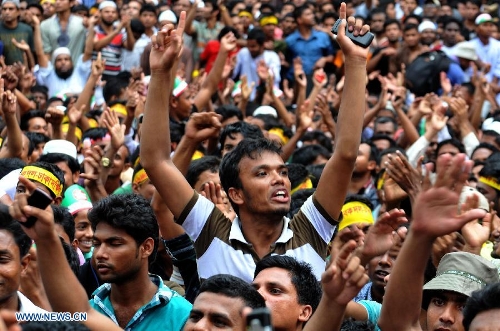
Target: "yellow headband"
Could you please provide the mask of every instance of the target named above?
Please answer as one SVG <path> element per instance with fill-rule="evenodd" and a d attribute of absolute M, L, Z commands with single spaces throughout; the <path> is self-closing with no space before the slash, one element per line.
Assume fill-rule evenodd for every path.
<path fill-rule="evenodd" d="M 75 132 L 75 136 L 77 137 L 78 141 L 81 141 L 82 137 L 82 130 L 78 127 L 76 127 Z M 61 129 L 63 133 L 67 133 L 69 129 L 69 124 L 67 123 L 65 124 L 61 124 Z"/>
<path fill-rule="evenodd" d="M 23 169 L 20 175 L 28 179 L 33 180 L 42 184 L 48 188 L 56 197 L 62 196 L 63 186 L 59 180 L 50 172 L 42 168 L 34 166 L 27 166 L 23 168 Z"/>
<path fill-rule="evenodd" d="M 240 17 L 242 17 L 247 16 L 245 17 L 253 18 L 253 16 L 250 12 L 246 11 L 241 11 L 238 15 Z"/>
<path fill-rule="evenodd" d="M 201 152 L 197 150 L 196 150 L 191 159 L 193 161 L 201 158 L 204 157 L 204 154 Z"/>
<path fill-rule="evenodd" d="M 89 128 L 95 128 L 99 127 L 99 125 L 97 121 L 93 118 L 89 118 L 88 120 Z"/>
<path fill-rule="evenodd" d="M 269 16 L 262 18 L 259 22 L 261 26 L 265 26 L 270 24 L 274 25 L 278 25 L 278 18 L 274 16 Z"/>
<path fill-rule="evenodd" d="M 118 103 L 109 108 L 117 113 L 126 116 L 128 115 L 128 113 L 125 106 L 122 104 Z"/>
<path fill-rule="evenodd" d="M 500 184 L 495 178 L 491 177 L 485 177 L 481 176 L 479 179 L 479 182 L 483 183 L 499 191 L 500 191 Z"/>
<path fill-rule="evenodd" d="M 385 183 L 386 177 L 386 173 L 384 168 L 384 173 L 381 174 L 378 179 L 376 185 L 377 190 L 382 190 Z"/>
<path fill-rule="evenodd" d="M 342 214 L 343 218 L 339 225 L 339 231 L 346 227 L 355 224 L 373 224 L 374 222 L 373 216 L 371 211 L 369 207 L 365 204 L 361 202 L 357 201 L 353 201 L 345 204 L 342 208 Z"/>
<path fill-rule="evenodd" d="M 284 133 L 283 129 L 277 128 L 273 128 L 267 131 L 271 134 L 273 134 L 279 137 L 283 145 L 285 145 L 289 140 L 289 138 L 284 135 Z"/>
<path fill-rule="evenodd" d="M 149 178 L 147 174 L 144 169 L 141 169 L 134 175 L 133 179 L 133 183 L 139 185 L 145 182 Z"/>
<path fill-rule="evenodd" d="M 313 185 L 311 180 L 309 179 L 311 178 L 307 178 L 307 179 L 303 181 L 303 182 L 293 189 L 292 189 L 290 194 L 292 195 L 299 190 L 304 189 L 308 189 L 313 188 Z"/>

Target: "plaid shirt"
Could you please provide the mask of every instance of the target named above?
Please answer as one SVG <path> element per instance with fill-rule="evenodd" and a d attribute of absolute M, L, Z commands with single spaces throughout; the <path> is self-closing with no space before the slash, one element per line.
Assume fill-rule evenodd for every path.
<path fill-rule="evenodd" d="M 192 306 L 188 301 L 164 285 L 162 279 L 158 276 L 149 274 L 150 280 L 159 288 L 151 300 L 151 301 L 139 309 L 125 327 L 125 330 L 173 330 L 182 330 L 185 323 L 190 313 Z M 111 319 L 118 325 L 113 307 L 110 300 L 111 284 L 107 282 L 94 291 L 90 304 L 94 309 L 107 316 Z"/>

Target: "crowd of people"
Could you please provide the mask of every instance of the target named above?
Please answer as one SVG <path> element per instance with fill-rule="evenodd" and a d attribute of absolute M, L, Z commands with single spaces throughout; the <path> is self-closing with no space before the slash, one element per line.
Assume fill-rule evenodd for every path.
<path fill-rule="evenodd" d="M 496 330 L 500 322 L 500 41 L 498 1 L 476 0 L 290 0 L 172 0 L 2 0 L 0 30 L 0 92 L 0 330 L 246 330 L 255 315 L 276 331 L 419 330 Z M 73 320 L 49 321 L 52 311 L 73 313 Z M 367 48 L 346 35 L 375 36 Z M 341 21 L 337 34 L 330 32 L 337 21 Z"/>

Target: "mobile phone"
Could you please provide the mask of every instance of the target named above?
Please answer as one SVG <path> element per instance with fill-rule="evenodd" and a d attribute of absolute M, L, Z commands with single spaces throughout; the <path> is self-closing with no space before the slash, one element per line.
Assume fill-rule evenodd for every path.
<path fill-rule="evenodd" d="M 257 308 L 252 311 L 247 317 L 247 331 L 273 331 L 271 320 L 271 314 L 269 308 Z"/>
<path fill-rule="evenodd" d="M 38 188 L 28 197 L 27 202 L 30 206 L 41 209 L 45 209 L 51 204 L 53 200 L 51 196 L 50 196 L 39 188 Z M 26 222 L 21 222 L 22 225 L 29 228 L 33 226 L 37 220 L 37 218 L 32 216 L 29 216 Z"/>
<path fill-rule="evenodd" d="M 370 32 L 369 32 L 362 36 L 361 35 L 355 36 L 354 37 L 353 32 L 350 32 L 346 25 L 346 36 L 348 36 L 355 44 L 365 48 L 369 47 L 374 38 L 374 34 Z M 337 35 L 339 26 L 342 21 L 341 19 L 337 19 L 331 31 L 333 34 Z"/>

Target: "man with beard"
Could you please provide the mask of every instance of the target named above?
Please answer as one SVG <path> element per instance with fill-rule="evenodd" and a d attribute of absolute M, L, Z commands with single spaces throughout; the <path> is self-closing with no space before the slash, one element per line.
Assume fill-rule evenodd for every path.
<path fill-rule="evenodd" d="M 5 65 L 11 65 L 16 62 L 23 62 L 23 51 L 16 47 L 12 40 L 14 39 L 18 42 L 24 41 L 29 45 L 32 50 L 33 46 L 33 34 L 29 26 L 19 21 L 20 11 L 20 5 L 19 0 L 8 0 L 2 2 L 1 9 L 1 15 L 2 21 L 0 24 L 0 39 L 3 43 L 4 47 L 3 54 L 5 57 Z"/>
<path fill-rule="evenodd" d="M 420 42 L 425 46 L 433 47 L 431 46 L 436 42 L 437 38 L 437 28 L 435 24 L 433 22 L 429 21 L 424 21 L 418 25 L 418 32 L 420 35 Z"/>
<path fill-rule="evenodd" d="M 336 147 L 332 157 L 326 164 L 314 195 L 305 202 L 301 209 L 291 220 L 285 217 L 290 208 L 290 182 L 286 165 L 280 155 L 282 149 L 267 139 L 245 140 L 223 158 L 220 168 L 221 182 L 237 215 L 233 223 L 207 199 L 195 192 L 172 161 L 169 123 L 163 120 L 169 116 L 168 104 L 170 91 L 164 86 L 172 87 L 171 77 L 175 60 L 182 48 L 182 36 L 185 17 L 183 13 L 177 30 L 168 31 L 166 27 L 154 38 L 150 61 L 152 75 L 145 110 L 141 141 L 141 162 L 149 177 L 178 222 L 195 242 L 200 277 L 205 279 L 217 273 L 228 273 L 251 282 L 257 262 L 269 255 L 287 255 L 296 257 L 300 261 L 309 261 L 318 280 L 324 270 L 327 247 L 337 226 L 350 178 L 347 174 L 352 172 L 360 140 L 365 106 L 364 94 L 360 96 L 359 91 L 365 89 L 367 49 L 357 46 L 345 35 L 346 23 L 346 6 L 343 2 L 340 13 L 342 21 L 337 39 L 346 57 L 346 84 L 337 122 Z M 194 136 L 210 133 L 216 134 L 221 126 L 217 114 L 213 112 L 204 112 L 191 115 L 197 126 Z M 348 22 L 355 35 L 363 35 L 369 31 L 369 27 L 351 17 Z M 310 10 L 307 14 L 309 21 L 314 20 L 314 14 Z M 334 186 L 336 194 L 331 194 Z"/>
<path fill-rule="evenodd" d="M 388 41 L 384 29 L 384 23 L 387 17 L 384 9 L 377 8 L 371 11 L 370 18 L 370 30 L 375 36 L 375 37 L 370 46 L 372 50 L 377 47 L 381 47 L 386 46 Z"/>
<path fill-rule="evenodd" d="M 92 43 L 93 39 L 93 30 L 89 28 L 89 32 L 85 46 L 84 54 L 79 56 L 75 67 L 70 49 L 66 47 L 60 47 L 54 50 L 51 61 L 48 60 L 44 52 L 44 46 L 42 43 L 42 35 L 40 22 L 36 16 L 32 16 L 32 24 L 34 31 L 34 37 L 35 51 L 37 55 L 39 63 L 39 68 L 35 73 L 38 84 L 47 87 L 49 92 L 48 95 L 52 96 L 64 90 L 71 89 L 71 92 L 79 93 L 83 90 L 91 70 Z M 88 23 L 92 26 L 92 18 Z"/>
<path fill-rule="evenodd" d="M 117 4 L 112 1 L 104 1 L 99 4 L 100 19 L 100 23 L 94 28 L 95 32 L 94 45 L 95 56 L 100 51 L 104 60 L 106 61 L 103 79 L 106 80 L 106 77 L 115 76 L 121 71 L 122 57 L 122 49 L 133 50 L 135 42 L 136 41 L 130 24 L 130 17 L 126 15 L 122 17 L 119 23 L 114 25 L 118 18 Z"/>

